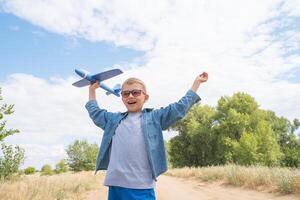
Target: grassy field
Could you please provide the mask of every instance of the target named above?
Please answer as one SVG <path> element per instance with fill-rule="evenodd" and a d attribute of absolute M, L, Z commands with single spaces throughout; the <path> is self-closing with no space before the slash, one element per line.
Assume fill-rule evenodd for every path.
<path fill-rule="evenodd" d="M 94 171 L 90 171 L 92 172 L 66 173 L 58 175 L 49 176 L 31 175 L 27 175 L 23 177 L 17 181 L 4 182 L 0 183 L 0 200 L 5 200 L 60 200 L 64 199 L 77 200 L 83 199 L 86 192 L 94 189 L 101 184 L 100 180 L 104 176 L 104 172 L 98 172 L 96 176 L 94 176 Z"/>
<path fill-rule="evenodd" d="M 178 177 L 189 178 L 198 178 L 203 181 L 222 181 L 228 184 L 236 186 L 240 186 L 257 190 L 261 191 L 262 190 L 273 192 L 278 192 L 288 194 L 292 193 L 296 194 L 300 194 L 300 169 L 274 168 L 262 167 L 260 166 L 246 167 L 234 165 L 228 165 L 224 166 L 218 166 L 198 168 L 187 168 L 169 169 L 166 174 L 166 175 Z"/>

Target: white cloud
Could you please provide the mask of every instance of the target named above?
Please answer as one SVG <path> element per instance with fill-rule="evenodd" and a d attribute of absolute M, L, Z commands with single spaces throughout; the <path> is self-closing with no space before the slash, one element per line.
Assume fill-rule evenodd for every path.
<path fill-rule="evenodd" d="M 146 82 L 150 95 L 150 100 L 145 106 L 152 107 L 160 107 L 179 99 L 191 85 L 196 75 L 206 70 L 210 76 L 208 82 L 200 86 L 199 93 L 204 104 L 216 105 L 218 99 L 223 95 L 231 95 L 237 91 L 244 91 L 254 96 L 262 108 L 271 110 L 290 119 L 300 118 L 300 107 L 298 101 L 300 97 L 300 83 L 292 83 L 279 79 L 283 74 L 287 74 L 300 68 L 299 40 L 300 36 L 299 27 L 299 0 L 281 1 L 277 0 L 257 1 L 240 1 L 236 0 L 224 1 L 140 1 L 136 0 L 126 1 L 73 1 L 69 0 L 61 1 L 31 1 L 12 0 L 4 2 L 4 10 L 14 14 L 46 30 L 73 37 L 82 37 L 92 41 L 106 41 L 111 42 L 118 46 L 123 46 L 146 51 L 142 66 L 130 65 L 121 67 L 127 71 L 122 75 L 106 82 L 110 85 L 119 82 L 130 76 L 138 76 Z M 63 144 L 59 142 L 64 135 L 78 136 L 94 134 L 100 132 L 90 121 L 83 106 L 87 98 L 87 90 L 74 88 L 70 85 L 76 78 L 55 79 L 51 82 L 25 74 L 14 74 L 5 82 L 3 91 L 7 101 L 16 104 L 16 112 L 14 117 L 10 120 L 13 127 L 19 127 L 23 131 L 20 141 L 27 141 L 25 135 L 31 137 L 31 144 Z M 122 103 L 112 96 L 106 97 L 102 91 L 98 96 L 100 104 L 112 111 L 124 110 Z"/>
<path fill-rule="evenodd" d="M 283 8 L 288 14 L 288 16 L 298 16 L 299 18 L 300 12 L 300 1 L 298 0 L 288 0 L 290 1 L 285 1 L 283 4 Z"/>

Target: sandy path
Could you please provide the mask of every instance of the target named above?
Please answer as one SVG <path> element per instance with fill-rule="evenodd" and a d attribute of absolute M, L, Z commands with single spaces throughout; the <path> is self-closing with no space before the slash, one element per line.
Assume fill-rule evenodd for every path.
<path fill-rule="evenodd" d="M 209 183 L 192 180 L 182 179 L 166 176 L 159 176 L 156 188 L 156 192 L 157 200 L 221 200 L 280 200 L 299 200 L 300 196 L 290 195 L 281 195 L 268 193 L 245 189 L 243 188 L 224 185 L 220 183 Z M 87 196 L 86 200 L 107 200 L 107 187 L 101 186 L 100 185 L 99 189 L 89 192 Z"/>
<path fill-rule="evenodd" d="M 233 186 L 223 185 L 219 182 L 211 183 L 203 182 L 192 180 L 182 179 L 166 176 L 161 176 L 158 181 L 156 190 L 157 198 L 159 200 L 165 200 L 169 199 L 180 200 L 178 199 L 191 200 L 242 200 L 240 199 L 247 200 L 293 200 L 300 199 L 295 196 L 287 195 L 277 195 L 269 193 L 260 192 L 256 191 Z"/>

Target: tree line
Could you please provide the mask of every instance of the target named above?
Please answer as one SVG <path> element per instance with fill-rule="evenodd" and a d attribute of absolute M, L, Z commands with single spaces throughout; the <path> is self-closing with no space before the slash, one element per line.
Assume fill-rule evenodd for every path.
<path fill-rule="evenodd" d="M 261 109 L 255 99 L 248 94 L 239 91 L 231 96 L 224 96 L 219 99 L 216 107 L 198 104 L 193 106 L 185 118 L 170 128 L 180 133 L 167 143 L 168 157 L 169 161 L 173 167 L 193 166 L 196 167 L 201 166 L 222 165 L 232 163 L 243 165 L 284 166 L 282 167 L 300 167 L 300 140 L 295 133 L 300 125 L 300 121 L 296 118 L 291 122 L 287 119 L 283 117 L 278 117 L 273 111 Z"/>
<path fill-rule="evenodd" d="M 87 171 L 94 170 L 95 166 L 96 156 L 98 152 L 99 148 L 97 144 L 95 143 L 90 144 L 87 140 L 75 140 L 74 142 L 69 145 L 68 146 L 65 150 L 67 153 L 67 158 L 61 160 L 56 164 L 54 169 L 53 170 L 50 164 L 46 164 L 42 166 L 40 171 L 42 176 L 43 175 L 50 175 L 63 173 L 69 171 L 77 172 L 80 171 Z M 25 174 L 33 174 L 38 171 L 38 170 L 34 168 L 36 167 L 30 166 L 23 170 Z"/>

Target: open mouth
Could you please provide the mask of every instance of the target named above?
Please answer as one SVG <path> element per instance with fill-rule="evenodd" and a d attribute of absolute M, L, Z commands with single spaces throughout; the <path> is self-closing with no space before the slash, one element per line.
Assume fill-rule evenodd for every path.
<path fill-rule="evenodd" d="M 130 105 L 136 104 L 136 101 L 132 101 L 134 102 L 128 102 L 129 106 Z"/>

